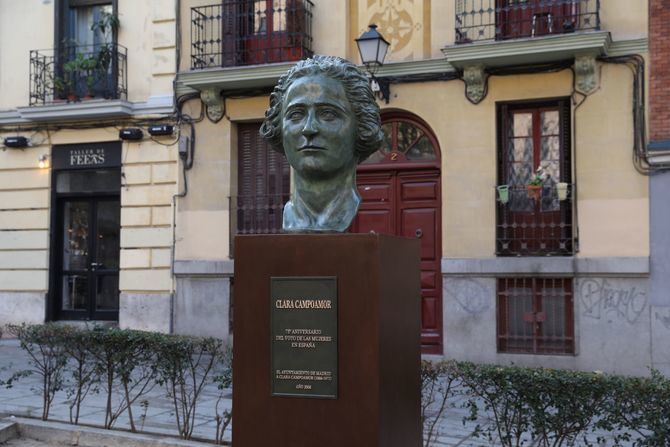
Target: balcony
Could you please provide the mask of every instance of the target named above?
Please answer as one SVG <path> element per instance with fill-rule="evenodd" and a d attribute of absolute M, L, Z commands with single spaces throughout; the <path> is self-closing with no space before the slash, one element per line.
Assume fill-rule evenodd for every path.
<path fill-rule="evenodd" d="M 47 50 L 34 50 L 30 52 L 30 98 L 29 103 L 31 107 L 48 105 L 58 103 L 71 103 L 94 99 L 115 100 L 125 100 L 127 93 L 127 49 L 119 44 L 98 44 L 100 45 L 70 46 Z"/>
<path fill-rule="evenodd" d="M 555 186 L 551 185 L 542 186 L 533 198 L 526 186 L 509 186 L 507 200 L 499 199 L 497 203 L 496 252 L 497 256 L 572 256 L 574 247 L 572 214 L 573 200 L 576 185 L 570 184 L 564 193 L 559 192 Z"/>
<path fill-rule="evenodd" d="M 533 38 L 543 36 L 572 33 L 580 31 L 595 31 L 600 29 L 600 0 L 458 0 L 456 12 L 456 43 L 461 44 L 491 40 L 496 41 L 523 38 Z"/>
<path fill-rule="evenodd" d="M 311 28 L 313 4 L 308 0 L 223 0 L 220 4 L 191 8 L 191 70 L 220 67 L 238 67 L 242 66 L 295 61 L 312 56 L 311 46 L 312 38 Z"/>

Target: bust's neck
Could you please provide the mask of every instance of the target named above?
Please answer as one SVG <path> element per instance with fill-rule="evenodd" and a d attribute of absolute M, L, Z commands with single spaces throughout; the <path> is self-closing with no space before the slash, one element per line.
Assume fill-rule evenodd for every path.
<path fill-rule="evenodd" d="M 311 179 L 306 179 L 296 174 L 294 178 L 294 192 L 292 200 L 288 203 L 284 210 L 284 229 L 288 231 L 342 231 L 346 230 L 356 214 L 360 200 L 356 187 L 355 176 L 355 169 L 349 169 L 346 173 L 338 177 L 320 181 L 315 181 Z"/>

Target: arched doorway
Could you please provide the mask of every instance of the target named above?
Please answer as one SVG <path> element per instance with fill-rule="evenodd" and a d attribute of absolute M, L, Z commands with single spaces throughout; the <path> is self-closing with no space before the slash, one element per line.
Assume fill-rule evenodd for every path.
<path fill-rule="evenodd" d="M 440 268 L 441 254 L 441 209 L 440 152 L 437 140 L 427 124 L 415 115 L 404 112 L 393 111 L 382 114 L 382 125 L 385 136 L 383 147 L 358 167 L 357 182 L 362 201 L 357 215 L 351 227 L 352 231 L 363 233 L 371 231 L 400 236 L 421 238 L 421 278 L 422 352 L 429 354 L 442 354 L 442 281 Z"/>

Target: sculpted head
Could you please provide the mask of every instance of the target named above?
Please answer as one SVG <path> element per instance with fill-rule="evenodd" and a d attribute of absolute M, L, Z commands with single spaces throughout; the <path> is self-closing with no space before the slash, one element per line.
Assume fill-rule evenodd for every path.
<path fill-rule="evenodd" d="M 313 58 L 301 61 L 280 78 L 270 98 L 270 105 L 260 132 L 274 150 L 285 154 L 289 162 L 301 176 L 325 179 L 343 170 L 351 170 L 377 150 L 383 138 L 380 121 L 380 111 L 369 85 L 368 79 L 356 66 L 341 58 L 326 56 L 314 56 Z"/>

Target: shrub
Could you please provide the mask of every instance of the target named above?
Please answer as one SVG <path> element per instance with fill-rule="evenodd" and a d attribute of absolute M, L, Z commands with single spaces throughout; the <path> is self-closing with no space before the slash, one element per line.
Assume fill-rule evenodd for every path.
<path fill-rule="evenodd" d="M 173 336 L 160 338 L 156 351 L 159 352 L 157 365 L 159 381 L 166 389 L 168 397 L 172 400 L 178 431 L 181 437 L 185 439 L 191 439 L 195 425 L 196 409 L 199 397 L 204 387 L 211 379 L 211 375 L 216 365 L 222 362 L 227 347 L 222 340 L 211 338 L 203 338 L 180 336 Z"/>
<path fill-rule="evenodd" d="M 26 351 L 29 356 L 31 369 L 15 372 L 7 382 L 7 386 L 11 386 L 14 381 L 29 375 L 36 374 L 40 377 L 42 382 L 41 391 L 43 407 L 41 419 L 48 420 L 51 407 L 56 394 L 63 386 L 63 374 L 68 358 L 65 348 L 68 338 L 74 329 L 53 323 L 42 325 L 11 325 L 7 327 L 8 331 L 19 339 L 21 348 Z"/>

